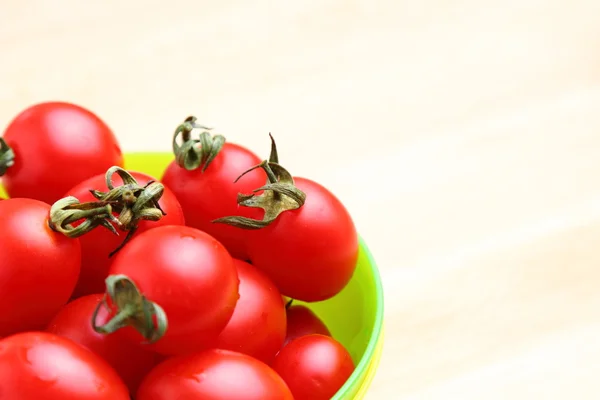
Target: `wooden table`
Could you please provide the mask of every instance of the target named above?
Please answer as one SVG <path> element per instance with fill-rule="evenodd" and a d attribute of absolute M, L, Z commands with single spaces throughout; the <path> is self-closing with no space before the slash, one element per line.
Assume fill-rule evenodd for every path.
<path fill-rule="evenodd" d="M 597 0 L 379 1 L 370 0 L 234 1 L 10 1 L 0 4 L 0 121 L 7 121 L 32 102 L 53 99 L 69 100 L 89 107 L 111 124 L 127 150 L 167 149 L 173 127 L 189 113 L 266 156 L 269 131 L 277 137 L 282 159 L 294 174 L 313 177 L 332 188 L 346 203 L 378 260 L 386 289 L 386 351 L 371 391 L 370 399 L 598 399 L 600 395 L 600 155 L 600 4 Z"/>

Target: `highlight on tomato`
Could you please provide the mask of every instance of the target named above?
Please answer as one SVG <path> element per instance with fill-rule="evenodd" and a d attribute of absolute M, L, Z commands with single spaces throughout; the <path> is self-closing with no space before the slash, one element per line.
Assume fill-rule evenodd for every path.
<path fill-rule="evenodd" d="M 258 171 L 249 172 L 243 180 L 235 182 L 236 178 L 245 171 L 260 162 L 260 158 L 245 147 L 233 143 L 225 142 L 225 137 L 221 135 L 212 135 L 209 128 L 196 124 L 196 117 L 188 117 L 176 130 L 173 139 L 173 151 L 176 158 L 165 170 L 161 180 L 177 197 L 183 209 L 187 225 L 206 232 L 221 242 L 235 258 L 247 259 L 245 239 L 247 232 L 222 224 L 212 224 L 213 220 L 227 215 L 240 214 L 249 217 L 257 218 L 261 215 L 256 210 L 239 208 L 236 200 L 238 192 L 248 192 L 264 183 L 264 176 Z M 196 130 L 201 130 L 198 140 L 193 138 L 192 134 Z"/>
<path fill-rule="evenodd" d="M 96 293 L 103 293 L 105 289 L 105 282 L 112 259 L 111 255 L 134 236 L 150 229 L 167 225 L 186 225 L 181 207 L 174 194 L 166 187 L 149 175 L 134 171 L 127 171 L 116 166 L 103 173 L 85 180 L 66 192 L 66 196 L 72 196 L 83 202 L 104 201 L 111 202 L 115 216 L 120 223 L 114 225 L 116 231 L 122 232 L 119 236 L 106 229 L 95 229 L 80 237 L 82 252 L 82 264 L 79 279 L 73 294 L 73 298 Z M 116 207 L 118 203 L 122 204 L 121 208 Z M 124 238 L 123 232 L 128 232 Z"/>
<path fill-rule="evenodd" d="M 216 341 L 215 347 L 240 352 L 252 356 L 266 363 L 270 363 L 283 344 L 286 334 L 286 311 L 281 295 L 273 282 L 261 271 L 244 261 L 233 259 L 239 278 L 239 297 L 232 316 L 228 323 L 220 333 Z"/>
<path fill-rule="evenodd" d="M 275 282 L 282 294 L 291 298 L 309 302 L 321 301 L 331 298 L 343 289 L 351 279 L 355 269 L 358 256 L 358 236 L 352 218 L 342 203 L 327 189 L 314 181 L 304 178 L 295 178 L 279 164 L 275 142 L 271 136 L 272 143 L 270 159 L 263 162 L 253 168 L 261 168 L 266 174 L 269 183 L 254 189 L 252 193 L 239 195 L 238 202 L 241 208 L 258 208 L 264 210 L 263 219 L 254 219 L 241 215 L 218 218 L 215 223 L 230 225 L 253 231 L 247 237 L 247 250 L 249 259 L 253 265 L 262 270 Z"/>
<path fill-rule="evenodd" d="M 148 348 L 165 355 L 175 355 L 202 350 L 214 342 L 233 314 L 238 298 L 239 279 L 233 260 L 225 248 L 216 239 L 204 232 L 190 227 L 169 225 L 158 227 L 139 234 L 117 253 L 109 269 L 109 275 L 106 281 L 106 301 L 97 307 L 107 307 L 112 313 L 111 319 L 105 324 L 95 323 L 95 330 L 101 333 L 109 334 L 123 328 L 131 340 L 147 343 Z"/>
<path fill-rule="evenodd" d="M 9 123 L 0 141 L 0 173 L 5 190 L 11 198 L 21 197 L 36 199 L 51 204 L 60 199 L 67 190 L 85 179 L 104 172 L 111 166 L 123 166 L 123 156 L 116 138 L 110 128 L 93 112 L 75 104 L 64 102 L 44 102 L 29 107 L 21 112 Z"/>
<path fill-rule="evenodd" d="M 135 394 L 138 387 L 145 375 L 162 360 L 160 356 L 139 345 L 133 344 L 119 332 L 109 335 L 97 333 L 92 326 L 91 321 L 98 303 L 103 299 L 103 294 L 94 294 L 82 297 L 68 303 L 56 314 L 45 331 L 66 338 L 90 350 L 103 359 L 113 368 L 128 387 L 131 394 Z M 105 308 L 99 310 L 95 318 L 96 323 L 101 324 L 106 323 L 110 316 Z"/>
<path fill-rule="evenodd" d="M 136 400 L 163 400 L 186 399 L 220 400 L 224 399 L 247 400 L 265 399 L 282 400 L 295 400 L 287 385 L 275 371 L 261 361 L 247 355 L 226 350 L 213 349 L 191 355 L 171 358 L 158 365 L 147 376 L 142 383 L 137 393 Z"/>
<path fill-rule="evenodd" d="M 354 370 L 354 363 L 348 351 L 338 342 L 328 336 L 313 334 L 295 339 L 282 348 L 274 360 L 272 367 L 284 380 L 293 394 L 295 400 L 328 400 L 332 398 L 350 377 Z"/>
<path fill-rule="evenodd" d="M 0 340 L 0 395 L 3 399 L 18 400 L 30 400 L 34 399 L 55 400 L 71 399 L 84 400 L 131 400 L 127 388 L 114 370 L 103 360 L 92 352 L 66 338 L 44 332 L 25 332 L 6 337 Z"/>

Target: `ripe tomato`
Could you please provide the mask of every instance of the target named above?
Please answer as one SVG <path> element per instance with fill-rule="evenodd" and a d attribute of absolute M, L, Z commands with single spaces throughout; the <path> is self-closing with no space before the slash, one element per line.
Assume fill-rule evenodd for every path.
<path fill-rule="evenodd" d="M 165 355 L 175 355 L 203 349 L 214 341 L 231 317 L 239 296 L 238 291 L 239 280 L 233 260 L 224 247 L 211 236 L 194 228 L 182 226 L 162 226 L 142 233 L 136 237 L 117 254 L 109 270 L 109 275 L 124 275 L 132 280 L 146 299 L 159 305 L 166 314 L 168 321 L 168 328 L 165 335 L 150 346 L 156 351 Z M 146 321 L 144 312 L 138 309 L 133 321 Z M 130 293 L 126 291 L 122 293 L 127 303 Z M 134 337 L 139 341 L 142 337 L 133 330 Z M 127 306 L 137 305 L 136 301 L 130 301 Z"/>
<path fill-rule="evenodd" d="M 14 164 L 8 168 L 3 178 L 3 184 L 10 197 L 25 197 L 41 200 L 50 204 L 56 201 L 70 188 L 87 178 L 104 172 L 113 165 L 122 166 L 123 156 L 116 139 L 109 127 L 92 112 L 74 104 L 59 102 L 47 102 L 34 105 L 21 112 L 6 128 L 3 138 L 14 153 Z"/>
<path fill-rule="evenodd" d="M 79 238 L 82 249 L 82 259 L 81 274 L 73 295 L 74 299 L 88 294 L 101 293 L 105 291 L 105 281 L 112 258 L 108 255 L 122 243 L 126 234 L 122 231 L 118 237 L 105 228 L 97 228 Z M 166 186 L 159 202 L 160 207 L 166 214 L 158 221 L 140 221 L 134 237 L 147 230 L 161 226 L 170 225 L 185 225 L 183 212 L 176 197 Z M 88 190 L 93 189 L 104 192 L 108 191 L 105 181 L 105 174 L 103 173 L 85 180 L 69 190 L 64 196 L 74 196 L 81 202 L 91 202 L 96 200 Z M 129 171 L 141 187 L 156 179 L 150 176 L 139 172 Z M 112 180 L 115 187 L 123 185 L 123 179 L 115 173 Z"/>
<path fill-rule="evenodd" d="M 94 331 L 90 323 L 96 306 L 103 299 L 101 293 L 82 297 L 69 303 L 60 310 L 50 323 L 47 329 L 48 332 L 67 338 L 87 348 L 108 362 L 115 370 L 129 388 L 131 394 L 135 394 L 138 387 L 144 377 L 161 359 L 157 354 L 144 349 L 140 346 L 133 345 L 119 332 L 109 335 L 100 334 Z M 106 309 L 101 309 L 95 319 L 97 323 L 102 324 L 108 321 L 109 315 Z"/>
<path fill-rule="evenodd" d="M 22 331 L 44 328 L 53 316 L 68 300 L 78 279 L 81 261 L 81 249 L 78 239 L 70 239 L 50 228 L 48 222 L 50 206 L 38 200 L 19 198 L 0 201 L 0 304 L 4 304 L 0 316 L 0 337 Z"/>
<path fill-rule="evenodd" d="M 90 351 L 67 339 L 49 333 L 37 332 L 27 332 L 3 338 L 0 343 L 0 397 L 4 399 L 17 400 L 130 400 L 128 390 L 116 373 L 107 363 Z"/>
<path fill-rule="evenodd" d="M 290 306 L 286 311 L 287 321 L 287 330 L 284 345 L 297 338 L 312 334 L 319 334 L 327 336 L 331 336 L 331 334 L 326 326 L 323 322 L 313 311 L 306 307 L 301 305 Z"/>
<path fill-rule="evenodd" d="M 330 400 L 343 385 L 353 372 L 354 365 L 350 355 L 345 348 L 331 337 L 316 334 L 301 337 L 292 341 L 283 348 L 276 357 L 272 365 L 274 370 L 284 379 L 291 391 L 295 400 Z"/>
<path fill-rule="evenodd" d="M 341 202 L 327 189 L 313 181 L 302 178 L 294 178 L 295 186 L 306 194 L 305 203 L 299 208 L 282 212 L 270 225 L 249 233 L 247 247 L 248 255 L 253 265 L 262 270 L 273 280 L 283 295 L 307 302 L 321 301 L 332 297 L 341 291 L 350 280 L 354 272 L 358 255 L 358 239 L 356 229 L 348 212 Z"/>
<path fill-rule="evenodd" d="M 280 294 L 273 282 L 262 272 L 244 261 L 234 260 L 239 278 L 239 299 L 233 314 L 227 325 L 219 335 L 216 344 L 218 348 L 240 352 L 254 357 L 269 364 L 283 344 L 286 331 L 286 318 L 285 307 Z"/>
<path fill-rule="evenodd" d="M 258 210 L 239 207 L 236 201 L 238 192 L 245 193 L 261 186 L 265 183 L 264 175 L 259 171 L 253 171 L 244 176 L 240 181 L 234 183 L 237 177 L 245 171 L 260 163 L 260 159 L 248 149 L 232 143 L 225 143 L 220 151 L 204 171 L 200 168 L 193 170 L 187 170 L 179 166 L 175 161 L 170 164 L 165 171 L 161 181 L 174 192 L 184 210 L 186 225 L 205 231 L 221 242 L 235 258 L 247 259 L 247 253 L 245 249 L 245 243 L 246 231 L 225 225 L 211 223 L 215 219 L 230 215 L 244 215 L 248 217 L 261 216 Z"/>
<path fill-rule="evenodd" d="M 136 400 L 161 400 L 184 399 L 219 400 L 224 399 L 247 400 L 293 400 L 292 395 L 283 380 L 267 365 L 249 356 L 243 354 L 225 350 L 212 349 L 204 352 L 188 356 L 178 357 L 167 360 L 152 370 L 142 383 L 136 396 Z"/>

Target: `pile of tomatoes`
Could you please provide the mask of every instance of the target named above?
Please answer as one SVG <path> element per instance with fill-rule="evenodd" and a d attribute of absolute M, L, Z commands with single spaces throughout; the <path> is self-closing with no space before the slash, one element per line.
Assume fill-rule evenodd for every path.
<path fill-rule="evenodd" d="M 11 120 L 0 141 L 0 175 L 8 197 L 0 203 L 0 397 L 9 399 L 150 400 L 198 399 L 330 399 L 352 374 L 355 365 L 348 351 L 332 337 L 326 325 L 310 309 L 300 304 L 327 300 L 341 291 L 352 278 L 358 255 L 358 237 L 352 219 L 341 202 L 324 187 L 311 180 L 294 176 L 281 165 L 273 137 L 269 157 L 260 158 L 247 148 L 230 142 L 190 117 L 177 126 L 172 137 L 174 160 L 159 177 L 124 169 L 122 152 L 113 131 L 91 111 L 71 103 L 56 102 L 33 105 Z"/>

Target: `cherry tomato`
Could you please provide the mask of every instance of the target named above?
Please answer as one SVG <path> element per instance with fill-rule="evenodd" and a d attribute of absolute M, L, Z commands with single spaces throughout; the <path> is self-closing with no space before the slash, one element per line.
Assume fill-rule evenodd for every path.
<path fill-rule="evenodd" d="M 38 200 L 19 198 L 14 198 L 0 202 L 0 302 L 3 306 L 0 316 L 0 337 L 26 330 L 43 329 L 53 316 L 68 300 L 78 279 L 81 261 L 81 251 L 79 240 L 68 238 L 50 228 L 48 222 L 50 206 Z"/>
<path fill-rule="evenodd" d="M 280 294 L 276 287 L 265 274 L 244 261 L 234 260 L 239 278 L 239 299 L 233 314 L 230 320 L 217 339 L 216 347 L 239 352 L 247 354 L 267 363 L 270 363 L 283 344 L 286 331 L 286 318 L 285 307 Z"/>
<path fill-rule="evenodd" d="M 76 298 L 84 295 L 105 292 L 105 281 L 112 258 L 108 255 L 121 244 L 126 234 L 122 231 L 118 237 L 105 228 L 97 228 L 80 237 L 82 252 L 82 260 L 81 273 L 72 298 Z M 170 225 L 185 225 L 183 212 L 176 197 L 166 186 L 159 202 L 160 207 L 166 214 L 158 221 L 140 221 L 134 237 L 147 230 L 161 226 Z M 93 189 L 106 192 L 108 191 L 105 181 L 105 174 L 103 173 L 85 180 L 69 190 L 64 196 L 74 196 L 81 202 L 97 201 L 88 190 Z M 156 180 L 150 176 L 139 172 L 128 171 L 136 180 L 140 186 Z M 115 174 L 112 179 L 114 187 L 123 185 L 122 178 Z"/>
<path fill-rule="evenodd" d="M 238 292 L 239 280 L 233 260 L 225 248 L 213 237 L 194 228 L 182 226 L 162 226 L 142 233 L 136 237 L 117 254 L 109 270 L 109 275 L 124 275 L 130 278 L 146 298 L 162 307 L 168 319 L 168 328 L 165 335 L 150 346 L 157 352 L 167 355 L 175 355 L 203 349 L 213 342 L 228 322 L 232 315 L 239 296 Z M 128 326 L 127 331 L 133 332 L 135 338 L 142 338 Z"/>
<path fill-rule="evenodd" d="M 346 349 L 331 337 L 316 334 L 301 337 L 292 341 L 283 348 L 276 357 L 272 365 L 274 370 L 284 379 L 291 391 L 295 400 L 330 400 L 343 385 L 354 371 L 354 365 L 350 355 Z"/>
<path fill-rule="evenodd" d="M 105 335 L 95 332 L 90 323 L 96 306 L 104 296 L 100 294 L 95 294 L 82 297 L 69 303 L 60 310 L 50 323 L 47 329 L 48 332 L 67 338 L 87 348 L 108 362 L 115 370 L 129 388 L 131 394 L 135 394 L 138 387 L 144 377 L 162 358 L 156 354 L 136 345 L 132 345 L 119 331 L 109 335 Z M 100 324 L 108 322 L 109 315 L 106 309 L 100 309 L 95 321 Z"/>
<path fill-rule="evenodd" d="M 26 197 L 40 200 L 51 204 L 59 199 L 67 190 L 85 179 L 105 171 L 113 165 L 122 166 L 123 156 L 116 139 L 109 127 L 92 112 L 74 104 L 62 102 L 47 102 L 34 105 L 21 112 L 7 127 L 3 137 L 14 153 L 14 164 L 8 168 L 3 178 L 3 184 L 10 197 Z"/>
<path fill-rule="evenodd" d="M 354 272 L 358 255 L 358 239 L 356 229 L 348 212 L 341 202 L 326 188 L 310 180 L 302 178 L 294 178 L 295 186 L 306 194 L 305 203 L 299 208 L 282 212 L 272 224 L 256 231 L 250 231 L 247 248 L 249 257 L 253 265 L 262 270 L 273 280 L 283 295 L 307 302 L 321 301 L 332 297 L 341 291 L 350 280 Z"/>
<path fill-rule="evenodd" d="M 247 253 L 245 249 L 245 238 L 247 233 L 240 229 L 225 225 L 211 223 L 215 219 L 230 215 L 241 215 L 254 218 L 261 215 L 259 211 L 238 206 L 236 201 L 238 192 L 246 193 L 265 184 L 264 174 L 257 170 L 250 172 L 242 179 L 235 183 L 234 182 L 243 172 L 260 163 L 260 158 L 244 147 L 231 143 L 226 143 L 204 172 L 200 168 L 193 170 L 187 170 L 173 162 L 166 169 L 161 181 L 174 192 L 183 209 L 187 225 L 209 233 L 222 243 L 235 258 L 247 259 Z"/>
<path fill-rule="evenodd" d="M 319 334 L 327 336 L 331 336 L 331 334 L 326 326 L 323 322 L 313 311 L 306 307 L 301 305 L 294 305 L 286 309 L 287 323 L 287 331 L 284 345 L 297 338 L 312 334 Z"/>
<path fill-rule="evenodd" d="M 240 353 L 224 350 L 214 349 L 188 356 L 178 357 L 167 360 L 152 370 L 142 383 L 136 396 L 136 400 L 163 400 L 186 399 L 219 400 L 223 399 L 248 400 L 293 400 L 292 395 L 284 382 L 270 367 L 258 360 Z"/>
<path fill-rule="evenodd" d="M 7 337 L 0 341 L 0 397 L 4 399 L 17 400 L 130 400 L 127 388 L 112 368 L 102 359 L 90 351 L 67 339 L 49 333 L 39 332 L 26 332 Z"/>

